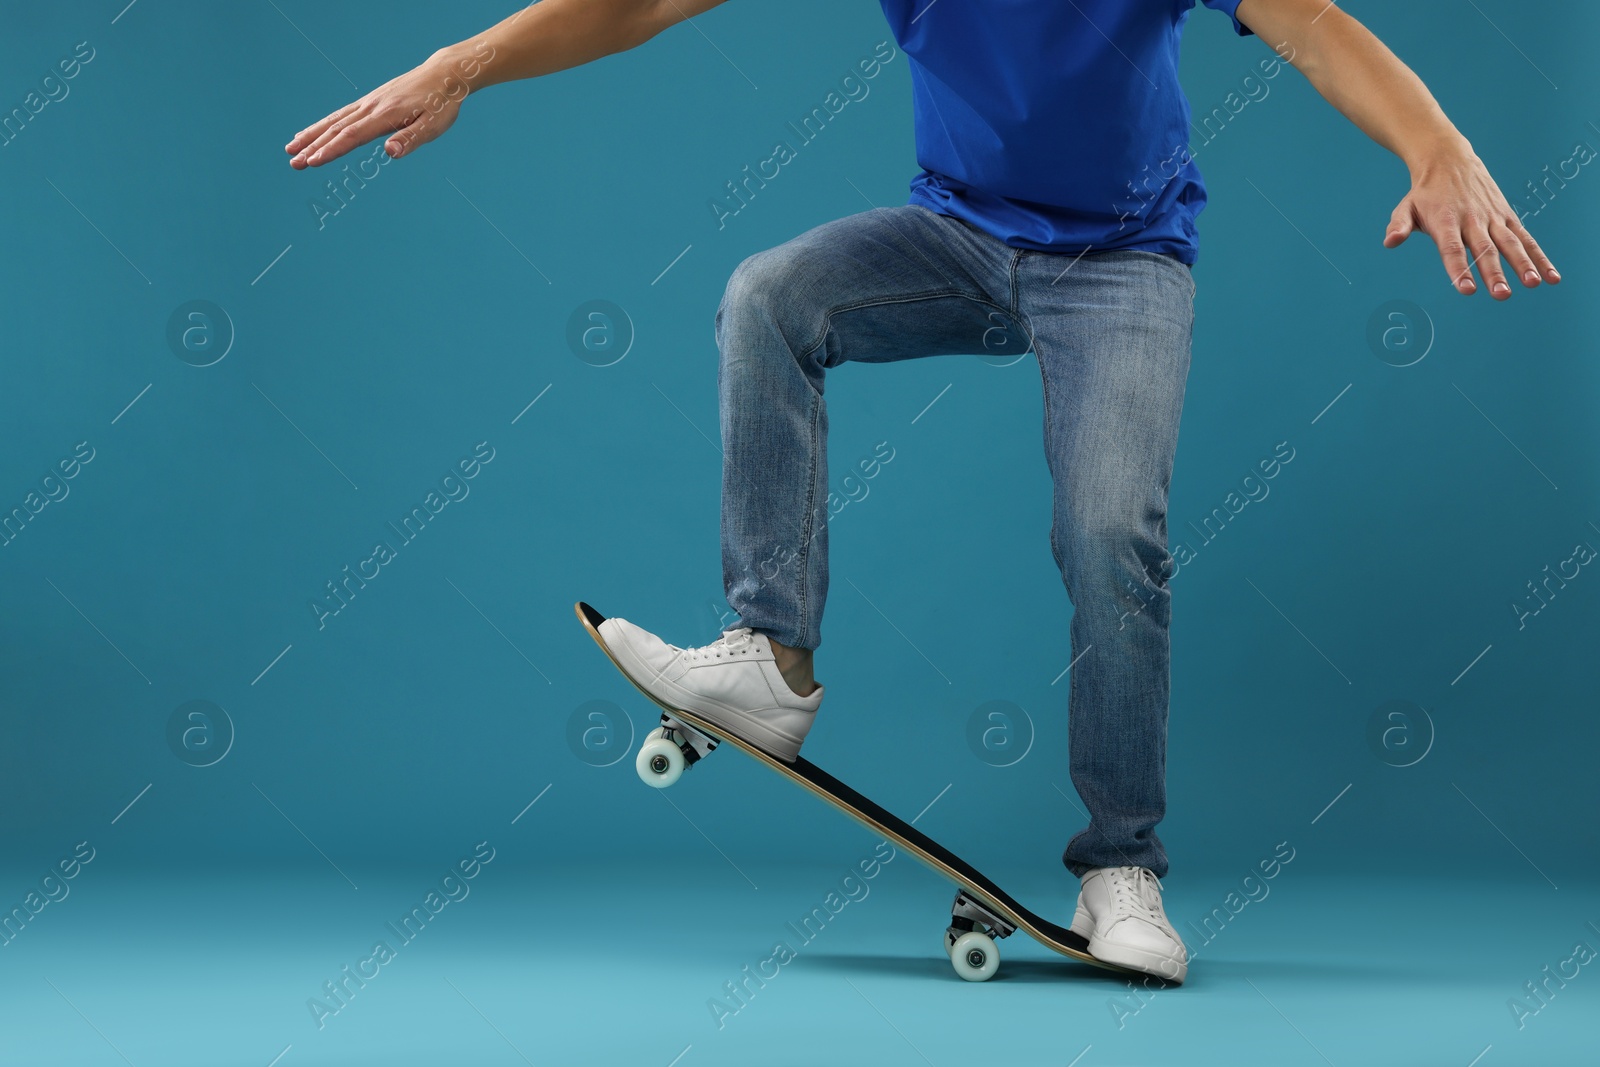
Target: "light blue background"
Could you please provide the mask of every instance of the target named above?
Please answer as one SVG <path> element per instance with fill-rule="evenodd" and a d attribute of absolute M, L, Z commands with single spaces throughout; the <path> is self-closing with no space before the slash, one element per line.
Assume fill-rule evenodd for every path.
<path fill-rule="evenodd" d="M 98 848 L 74 900 L 140 875 L 158 896 L 205 882 L 236 918 L 267 873 L 304 879 L 331 899 L 398 870 L 401 887 L 264 996 L 289 1009 L 363 945 L 368 928 L 481 839 L 532 902 L 539 884 L 648 886 L 679 866 L 729 894 L 746 889 L 732 869 L 810 862 L 826 875 L 871 851 L 865 832 L 734 754 L 697 769 L 664 801 L 636 782 L 629 758 L 596 768 L 568 746 L 569 719 L 586 701 L 615 701 L 636 744 L 655 716 L 593 646 L 570 612 L 579 598 L 687 645 L 716 636 L 721 595 L 713 314 L 728 274 L 742 258 L 846 213 L 902 202 L 915 165 L 904 55 L 720 231 L 708 203 L 889 35 L 874 3 L 727 4 L 629 54 L 471 97 L 453 131 L 376 176 L 320 228 L 310 205 L 334 170 L 291 171 L 281 146 L 302 126 L 508 13 L 502 5 L 139 2 L 3 7 L 0 111 L 16 106 L 83 39 L 96 55 L 0 154 L 4 301 L 0 508 L 11 509 L 84 439 L 96 457 L 0 556 L 0 822 L 9 902 L 79 839 Z M 1175 581 L 1167 850 L 1198 914 L 1283 839 L 1297 847 L 1296 874 L 1498 877 L 1568 919 L 1486 981 L 1490 1012 L 1576 936 L 1585 915 L 1550 887 L 1597 873 L 1594 649 L 1600 581 L 1586 569 L 1520 631 L 1510 604 L 1582 539 L 1600 547 L 1592 280 L 1600 179 L 1585 169 L 1529 224 L 1567 279 L 1502 303 L 1454 294 L 1427 237 L 1386 252 L 1380 241 L 1408 175 L 1289 70 L 1196 155 L 1207 180 L 1193 360 L 1169 513 L 1175 543 L 1284 440 L 1296 456 Z M 939 798 L 920 825 L 1007 885 L 1069 894 L 1058 853 L 1081 822 L 1066 772 L 1067 598 L 1051 561 L 1037 366 L 941 357 L 839 371 L 829 380 L 835 473 L 886 439 L 896 456 L 834 522 L 834 584 L 816 671 L 830 692 L 806 755 L 908 818 Z M 1543 169 L 1600 140 L 1592 48 L 1600 17 L 1567 4 L 1345 4 L 1419 72 L 1517 205 Z M 308 604 L 482 440 L 496 457 L 393 563 L 320 631 Z M 1196 113 L 1221 105 L 1270 51 L 1203 9 L 1189 23 L 1183 77 Z M 225 707 L 237 734 L 225 759 L 197 769 L 168 748 L 168 716 L 195 698 Z M 567 347 L 568 316 L 591 298 L 624 308 L 637 337 L 620 363 L 594 367 Z M 167 347 L 168 316 L 196 298 L 222 306 L 237 336 L 221 362 L 195 368 Z M 1391 299 L 1421 305 L 1437 335 L 1426 359 L 1395 368 L 1367 346 L 1368 318 Z M 1435 730 L 1425 759 L 1397 769 L 1368 743 L 1368 719 L 1389 699 L 1426 707 Z M 994 699 L 1023 707 L 1035 732 L 1026 758 L 994 768 L 967 745 L 968 718 Z M 64 902 L 37 921 L 88 937 L 92 906 Z M 942 893 L 929 876 L 928 945 L 936 944 Z M 735 972 L 761 938 L 727 955 Z"/>

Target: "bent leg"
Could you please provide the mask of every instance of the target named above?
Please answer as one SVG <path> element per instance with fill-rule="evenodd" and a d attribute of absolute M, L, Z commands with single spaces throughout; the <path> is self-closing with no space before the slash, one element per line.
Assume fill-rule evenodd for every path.
<path fill-rule="evenodd" d="M 722 563 L 727 601 L 752 628 L 791 648 L 816 649 L 827 590 L 827 410 L 824 398 L 825 371 L 846 361 L 884 362 L 927 355 L 982 352 L 984 332 L 1014 309 L 1009 269 L 1018 252 L 965 224 L 918 206 L 880 208 L 835 220 L 743 261 L 731 276 L 716 316 L 720 420 L 724 459 L 722 487 Z"/>

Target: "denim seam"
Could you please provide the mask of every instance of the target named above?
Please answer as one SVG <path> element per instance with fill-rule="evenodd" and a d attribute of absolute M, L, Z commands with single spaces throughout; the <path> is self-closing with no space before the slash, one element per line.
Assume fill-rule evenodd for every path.
<path fill-rule="evenodd" d="M 799 623 L 796 636 L 795 647 L 806 647 L 806 641 L 809 635 L 809 558 L 815 520 L 815 508 L 818 446 L 817 441 L 817 422 L 820 410 L 820 396 L 814 390 L 811 397 L 810 446 L 810 469 L 808 474 L 806 515 L 802 529 L 802 541 L 797 568 L 799 592 Z"/>
<path fill-rule="evenodd" d="M 1020 304 L 1018 278 L 1021 261 L 1027 250 L 1018 249 L 1013 256 L 1009 273 L 1011 307 L 1010 312 L 1013 318 L 1020 317 Z"/>
<path fill-rule="evenodd" d="M 807 358 L 823 345 L 831 329 L 831 320 L 836 314 L 871 307 L 947 297 L 961 297 L 1009 314 L 1008 309 L 987 299 L 956 289 L 941 289 L 896 297 L 874 298 L 851 304 L 839 305 L 829 309 L 824 316 L 823 327 L 817 339 L 802 349 L 799 355 L 800 360 Z"/>

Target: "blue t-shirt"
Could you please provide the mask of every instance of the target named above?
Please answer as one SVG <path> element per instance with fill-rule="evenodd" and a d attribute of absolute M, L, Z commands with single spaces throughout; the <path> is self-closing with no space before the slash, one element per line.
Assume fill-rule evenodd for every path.
<path fill-rule="evenodd" d="M 1064 253 L 1131 248 L 1171 254 L 1192 265 L 1198 256 L 1196 218 L 1206 202 L 1205 188 L 1188 149 L 1190 111 L 1178 78 L 1180 36 L 1196 0 L 881 0 L 889 25 L 911 64 L 918 173 L 911 181 L 910 202 L 965 220 L 1014 247 Z M 1239 36 L 1252 32 L 1236 19 L 1239 0 L 1203 0 L 1205 5 L 1228 14 Z"/>

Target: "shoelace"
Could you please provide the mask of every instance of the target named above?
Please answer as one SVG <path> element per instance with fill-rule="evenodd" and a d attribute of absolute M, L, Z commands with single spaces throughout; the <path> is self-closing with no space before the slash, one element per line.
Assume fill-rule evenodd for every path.
<path fill-rule="evenodd" d="M 749 653 L 753 640 L 753 630 L 747 626 L 726 631 L 715 641 L 708 645 L 697 648 L 683 649 L 683 658 L 692 662 L 702 660 Z"/>
<path fill-rule="evenodd" d="M 1149 869 L 1140 867 L 1123 867 L 1117 869 L 1119 873 L 1109 879 L 1113 906 L 1119 915 L 1132 913 L 1137 914 L 1159 925 L 1166 925 L 1166 919 L 1160 901 L 1161 886 L 1159 880 Z"/>

